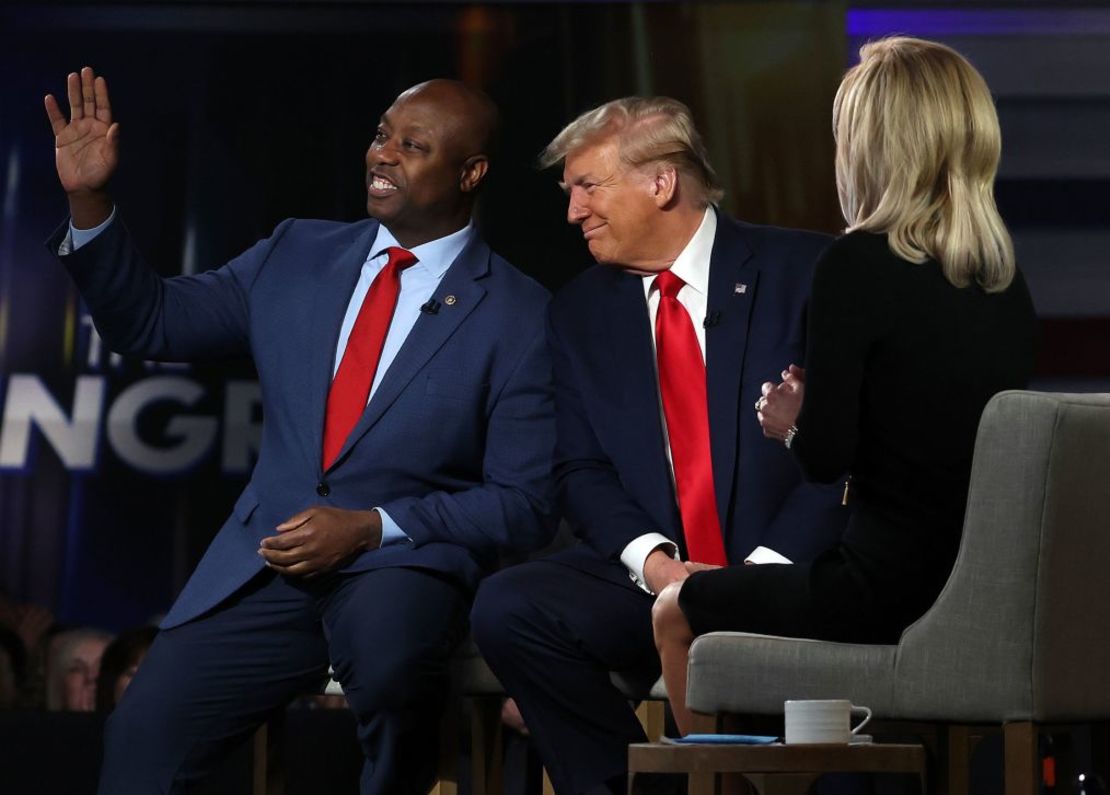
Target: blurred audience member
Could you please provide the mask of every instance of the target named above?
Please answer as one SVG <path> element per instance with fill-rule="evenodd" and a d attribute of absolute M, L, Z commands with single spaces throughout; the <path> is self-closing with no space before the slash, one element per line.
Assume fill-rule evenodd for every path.
<path fill-rule="evenodd" d="M 21 674 L 17 675 L 19 692 L 18 703 L 23 706 L 41 707 L 44 703 L 44 685 L 45 651 L 51 634 L 58 631 L 52 612 L 42 605 L 19 602 L 0 590 L 0 627 L 10 630 L 20 641 L 18 645 L 22 650 L 14 653 L 20 659 Z"/>
<path fill-rule="evenodd" d="M 47 632 L 54 624 L 54 616 L 49 609 L 41 605 L 26 603 L 20 603 L 0 591 L 0 626 L 6 626 L 20 637 L 24 649 L 29 652 L 37 647 Z"/>
<path fill-rule="evenodd" d="M 26 675 L 27 651 L 19 635 L 13 630 L 5 626 L 0 626 L 0 709 L 6 709 L 17 705 L 23 701 Z"/>
<path fill-rule="evenodd" d="M 100 630 L 89 628 L 77 628 L 60 632 L 51 638 L 46 655 L 46 708 L 53 711 L 93 711 L 96 703 L 96 687 L 103 653 L 112 636 Z"/>
<path fill-rule="evenodd" d="M 146 626 L 123 632 L 112 641 L 104 651 L 99 668 L 99 677 L 97 681 L 95 705 L 98 711 L 109 712 L 116 706 L 137 670 L 157 634 L 157 628 L 153 626 Z"/>

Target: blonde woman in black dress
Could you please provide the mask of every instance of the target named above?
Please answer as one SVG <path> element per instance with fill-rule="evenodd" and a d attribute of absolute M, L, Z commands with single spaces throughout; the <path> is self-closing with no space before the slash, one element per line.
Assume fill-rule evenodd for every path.
<path fill-rule="evenodd" d="M 786 363 L 781 384 L 766 383 L 756 408 L 765 435 L 784 441 L 809 479 L 824 482 L 844 481 L 852 516 L 840 543 L 810 563 L 730 567 L 698 572 L 660 592 L 653 614 L 656 641 L 679 729 L 688 732 L 690 716 L 685 704 L 688 649 L 696 635 L 725 630 L 854 642 L 890 643 L 931 606 L 951 571 L 960 540 L 976 428 L 984 405 L 997 391 L 1024 387 L 1032 371 L 1035 319 L 1027 287 L 1015 266 L 1011 239 L 994 205 L 993 186 L 1000 154 L 1000 130 L 989 90 L 979 73 L 960 55 L 944 45 L 910 38 L 889 38 L 863 46 L 860 63 L 846 73 L 833 105 L 837 185 L 847 229 L 817 263 L 812 289 L 805 368 Z"/>

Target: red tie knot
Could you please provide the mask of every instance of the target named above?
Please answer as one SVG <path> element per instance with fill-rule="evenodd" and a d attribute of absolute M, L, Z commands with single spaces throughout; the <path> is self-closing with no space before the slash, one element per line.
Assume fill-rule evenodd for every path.
<path fill-rule="evenodd" d="M 418 261 L 414 254 L 409 250 L 399 247 L 394 246 L 386 249 L 388 260 L 385 267 L 400 271 L 414 264 Z"/>
<path fill-rule="evenodd" d="M 660 292 L 662 297 L 676 298 L 678 293 L 686 283 L 671 271 L 667 270 L 658 274 L 655 279 L 655 285 Z"/>

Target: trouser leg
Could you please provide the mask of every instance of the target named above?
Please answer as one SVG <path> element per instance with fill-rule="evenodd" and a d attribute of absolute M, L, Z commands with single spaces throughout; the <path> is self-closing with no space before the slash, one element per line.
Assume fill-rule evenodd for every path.
<path fill-rule="evenodd" d="M 361 782 L 362 795 L 404 795 L 427 792 L 435 777 L 440 721 L 449 685 L 447 665 L 452 651 L 465 632 L 470 597 L 459 585 L 440 574 L 417 569 L 387 568 L 341 576 L 340 581 L 320 603 L 333 667 L 358 722 L 359 738 L 366 756 Z"/>
<path fill-rule="evenodd" d="M 327 651 L 313 597 L 281 577 L 267 571 L 260 574 L 218 608 L 190 622 L 160 632 L 105 728 L 105 748 L 99 790 L 104 795 L 181 792 L 186 784 L 204 777 L 230 749 L 273 711 L 297 695 L 319 686 L 327 667 Z"/>
<path fill-rule="evenodd" d="M 487 579 L 481 586 L 472 612 L 473 636 L 487 661 L 511 696 L 515 698 L 557 793 L 582 793 L 604 783 L 619 788 L 627 770 L 627 744 L 646 740 L 627 698 L 610 681 L 610 671 L 635 671 L 641 679 L 652 680 L 660 671 L 651 633 L 651 595 L 546 559 L 509 568 Z"/>

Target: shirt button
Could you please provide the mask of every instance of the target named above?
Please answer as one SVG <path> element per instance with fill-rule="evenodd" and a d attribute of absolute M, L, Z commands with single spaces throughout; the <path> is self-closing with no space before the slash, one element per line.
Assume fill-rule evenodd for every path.
<path fill-rule="evenodd" d="M 325 482 L 319 482 L 316 487 L 316 493 L 321 497 L 327 497 L 331 493 L 330 486 Z"/>

